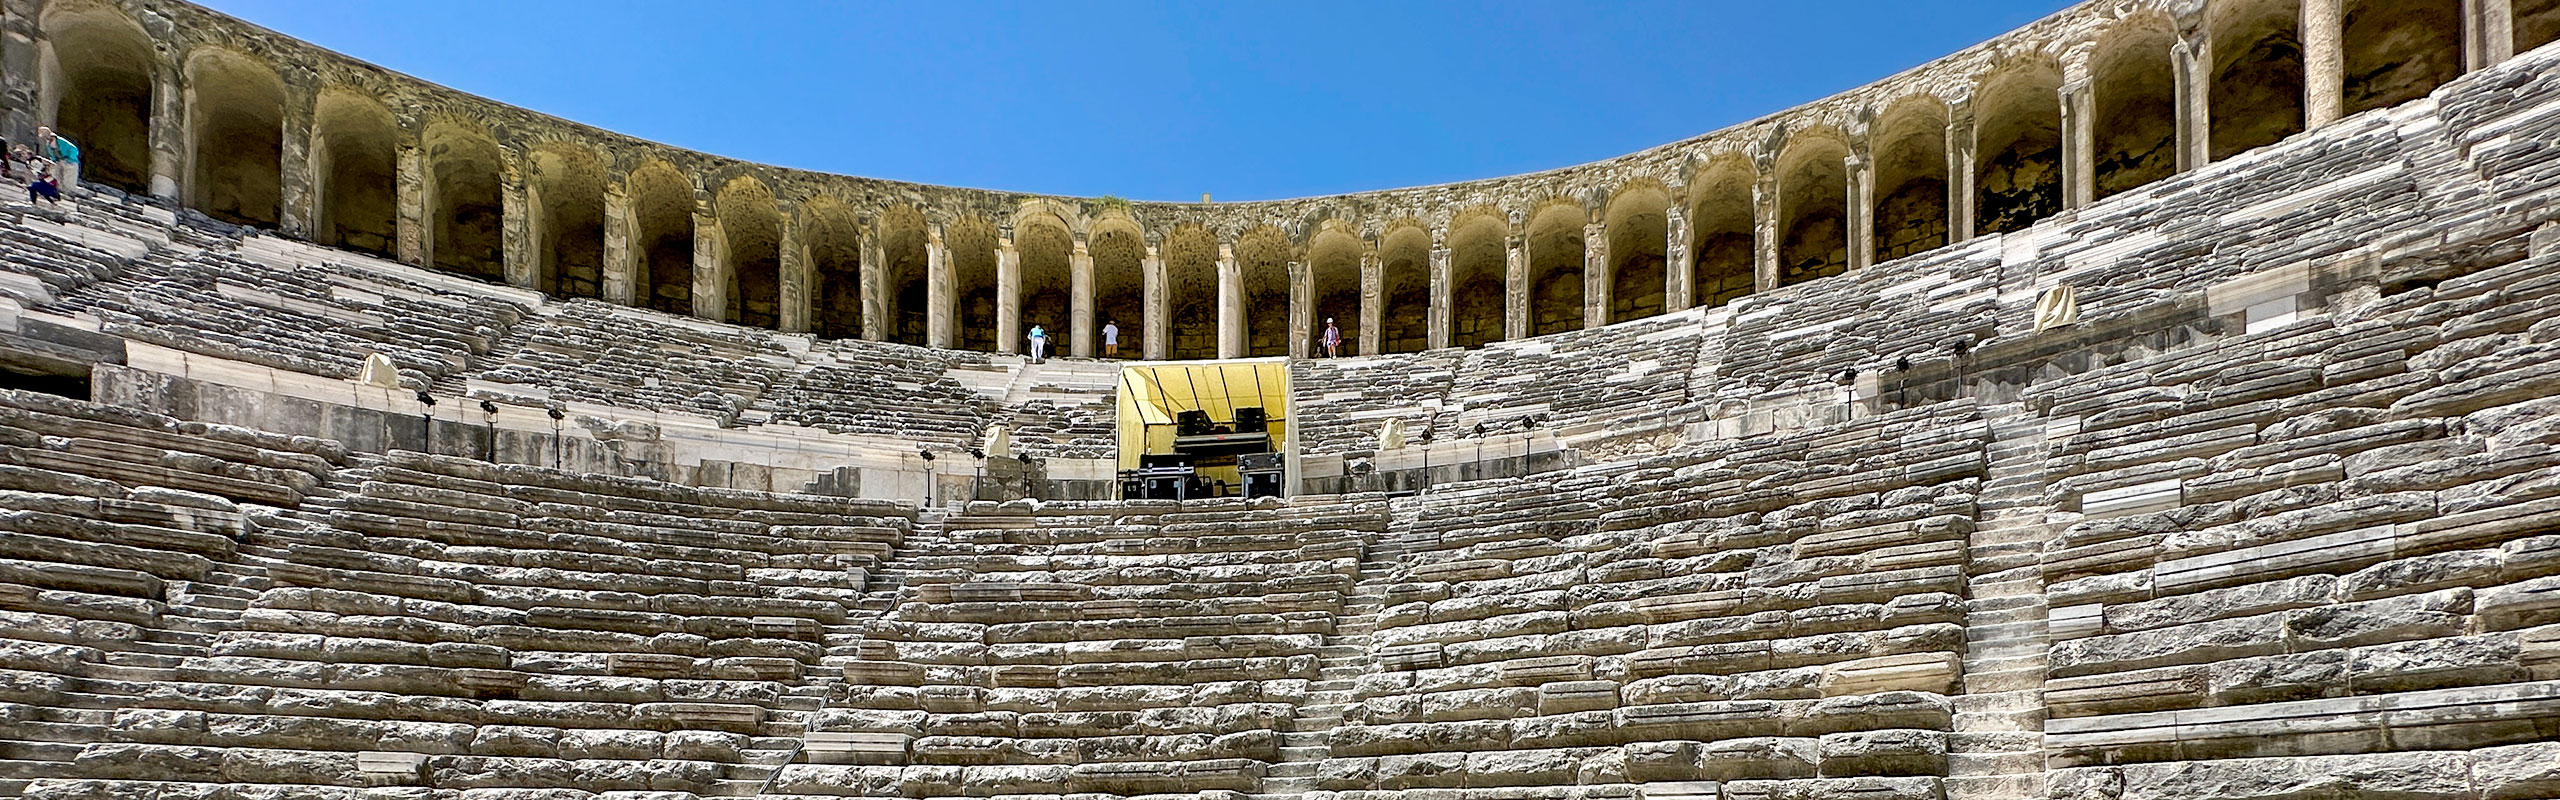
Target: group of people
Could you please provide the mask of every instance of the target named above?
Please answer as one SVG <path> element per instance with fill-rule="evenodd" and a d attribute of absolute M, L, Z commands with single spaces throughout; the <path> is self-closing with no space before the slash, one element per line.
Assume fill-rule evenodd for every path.
<path fill-rule="evenodd" d="M 6 147 L 5 170 L 8 177 L 26 184 L 29 203 L 43 202 L 59 204 L 63 192 L 77 188 L 80 153 L 75 144 L 46 127 L 38 127 L 35 145 L 21 144 Z"/>
<path fill-rule="evenodd" d="M 1327 318 L 1320 342 L 1327 358 L 1338 357 L 1343 337 L 1333 318 Z M 1027 335 L 1031 360 L 1036 364 L 1046 359 L 1047 335 L 1043 326 L 1034 323 Z M 1115 320 L 1108 320 L 1100 330 L 1105 358 L 1115 358 L 1119 356 L 1119 329 Z"/>

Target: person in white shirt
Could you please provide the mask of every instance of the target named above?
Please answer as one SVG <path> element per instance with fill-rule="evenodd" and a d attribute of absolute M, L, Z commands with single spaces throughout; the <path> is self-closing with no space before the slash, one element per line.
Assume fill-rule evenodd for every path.
<path fill-rule="evenodd" d="M 1119 330 L 1116 325 L 1116 321 L 1107 321 L 1101 332 L 1106 356 L 1113 357 L 1118 356 L 1118 342 Z"/>

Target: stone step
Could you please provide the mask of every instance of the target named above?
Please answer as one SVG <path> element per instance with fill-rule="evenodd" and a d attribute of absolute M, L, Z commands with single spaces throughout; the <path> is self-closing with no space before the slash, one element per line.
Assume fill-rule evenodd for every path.
<path fill-rule="evenodd" d="M 1956 713 L 1953 726 L 1957 732 L 2040 732 L 2048 715 L 2046 709 L 2038 708 L 2025 711 Z"/>
<path fill-rule="evenodd" d="M 2009 774 L 1974 776 L 1948 776 L 1943 783 L 1946 800 L 2019 800 L 2023 798 L 2046 798 L 2045 774 L 2039 771 L 2025 774 Z"/>

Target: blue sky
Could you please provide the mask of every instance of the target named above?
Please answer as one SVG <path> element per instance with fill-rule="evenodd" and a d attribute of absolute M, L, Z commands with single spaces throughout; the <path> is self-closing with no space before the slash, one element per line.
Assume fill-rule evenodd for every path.
<path fill-rule="evenodd" d="M 1678 140 L 1872 81 L 2011 29 L 2067 5 L 2059 0 L 1740 2 L 1060 3 L 570 0 L 208 0 L 210 6 L 308 41 L 441 84 L 627 134 L 709 152 L 788 166 L 893 179 L 1029 192 L 1171 201 L 1273 199 L 1475 179 L 1568 166 Z"/>

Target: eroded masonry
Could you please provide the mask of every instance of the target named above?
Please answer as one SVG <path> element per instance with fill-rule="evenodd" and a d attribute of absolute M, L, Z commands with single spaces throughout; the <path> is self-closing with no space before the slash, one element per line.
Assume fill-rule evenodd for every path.
<path fill-rule="evenodd" d="M 1256 800 L 2253 800 L 2560 798 L 2560 147 L 2560 4 L 2543 0 L 2091 2 L 1877 84 L 1733 129 L 1588 166 L 1464 184 L 1270 203 L 1167 204 L 1038 197 L 820 175 L 681 152 L 427 86 L 180 2 L 0 2 L 0 107 L 12 142 L 48 124 L 82 145 L 89 193 L 60 206 L 0 208 L 0 795 L 68 799 L 656 800 L 740 796 Z M 1119 321 L 1126 354 L 1177 360 L 1305 352 L 1328 316 L 1361 356 L 1287 361 L 1287 498 L 1117 500 L 1122 366 L 1096 358 L 1099 324 Z M 1059 332 L 1067 357 L 1034 364 L 1010 352 L 1032 324 Z"/>

